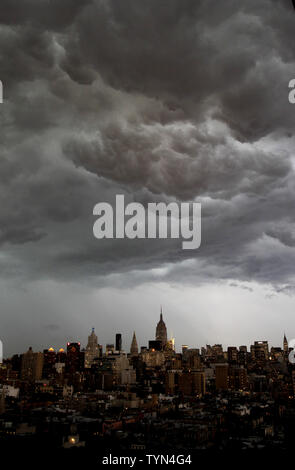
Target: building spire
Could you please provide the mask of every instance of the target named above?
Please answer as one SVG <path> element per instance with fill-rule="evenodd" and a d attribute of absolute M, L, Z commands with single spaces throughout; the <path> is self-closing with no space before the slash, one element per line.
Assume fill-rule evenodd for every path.
<path fill-rule="evenodd" d="M 165 323 L 163 320 L 163 314 L 162 307 L 161 305 L 160 314 L 160 319 L 156 327 L 156 333 L 155 337 L 156 341 L 160 341 L 162 345 L 163 349 L 166 345 L 167 341 L 167 331 Z"/>
<path fill-rule="evenodd" d="M 131 346 L 130 349 L 130 354 L 133 355 L 138 355 L 138 345 L 135 332 L 134 330 Z"/>
<path fill-rule="evenodd" d="M 284 332 L 283 347 L 284 352 L 287 353 L 289 348 L 288 343 L 285 332 Z"/>

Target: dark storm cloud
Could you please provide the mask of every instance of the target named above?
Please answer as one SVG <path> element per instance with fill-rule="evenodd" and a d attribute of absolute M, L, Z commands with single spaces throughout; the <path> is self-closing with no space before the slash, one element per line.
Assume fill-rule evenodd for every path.
<path fill-rule="evenodd" d="M 214 121 L 203 127 L 181 122 L 164 126 L 160 124 L 151 125 L 111 126 L 104 130 L 103 134 L 97 135 L 93 138 L 82 135 L 75 136 L 64 149 L 75 163 L 97 174 L 120 182 L 137 186 L 140 184 L 155 193 L 160 192 L 183 199 L 192 199 L 197 196 L 208 195 L 228 198 L 240 193 L 268 193 L 273 184 L 279 184 L 288 174 L 291 169 L 291 165 L 287 155 L 282 152 L 280 155 L 264 151 L 262 146 L 242 144 L 231 138 L 228 128 Z"/>
<path fill-rule="evenodd" d="M 3 274 L 12 276 L 84 279 L 114 273 L 147 271 L 143 277 L 136 275 L 132 282 L 141 282 L 154 276 L 153 269 L 170 264 L 163 276 L 172 282 L 217 279 L 255 280 L 277 284 L 294 276 L 294 199 L 293 140 L 294 111 L 288 100 L 288 83 L 294 73 L 294 48 L 291 43 L 295 19 L 290 3 L 267 0 L 240 2 L 232 1 L 131 1 L 39 2 L 33 1 L 4 2 L 0 17 L 1 69 L 5 101 L 1 108 L 1 199 L 5 201 L 0 210 L 0 239 L 3 255 L 0 261 Z M 203 205 L 203 239 L 201 249 L 193 253 L 181 251 L 179 241 L 97 241 L 92 237 L 93 205 L 100 201 L 114 201 L 115 193 L 124 193 L 128 199 L 143 202 L 199 199 Z M 190 257 L 196 258 L 187 268 Z"/>
<path fill-rule="evenodd" d="M 72 0 L 63 0 L 62 2 L 57 0 L 24 0 L 20 3 L 19 0 L 2 0 L 1 5 L 0 22 L 4 24 L 13 25 L 20 25 L 29 24 L 40 27 L 40 29 L 47 29 L 56 30 L 67 27 L 73 22 L 75 18 L 91 0 L 79 0 L 79 2 Z"/>
<path fill-rule="evenodd" d="M 214 106 L 217 115 L 221 115 L 242 138 L 254 138 L 272 130 L 273 123 L 277 126 L 288 123 L 288 128 L 292 127 L 292 120 L 275 101 L 279 100 L 285 102 L 286 68 L 289 63 L 291 73 L 295 47 L 290 44 L 294 23 L 290 2 L 272 2 L 268 0 L 240 2 L 229 1 L 217 2 L 213 1 L 173 0 L 168 4 L 152 0 L 137 2 L 127 0 L 126 2 L 108 1 L 93 2 L 77 19 L 74 37 L 67 37 L 64 43 L 66 51 L 64 66 L 69 73 L 84 64 L 91 70 L 94 66 L 105 80 L 116 88 L 143 93 L 172 103 L 175 108 L 185 108 L 187 117 L 202 120 L 204 112 Z"/>

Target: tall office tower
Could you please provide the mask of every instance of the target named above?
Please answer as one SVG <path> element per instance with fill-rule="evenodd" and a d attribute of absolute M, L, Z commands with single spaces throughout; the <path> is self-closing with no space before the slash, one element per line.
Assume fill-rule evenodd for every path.
<path fill-rule="evenodd" d="M 67 345 L 66 367 L 66 371 L 70 373 L 74 373 L 80 371 L 81 369 L 82 363 L 81 365 L 83 355 L 81 354 L 80 349 L 80 342 L 76 343 L 72 342 L 68 342 Z"/>
<path fill-rule="evenodd" d="M 43 356 L 44 360 L 43 367 L 43 378 L 51 378 L 55 373 L 55 367 L 57 356 L 55 350 L 51 346 L 51 348 L 43 350 Z"/>
<path fill-rule="evenodd" d="M 66 362 L 66 353 L 64 349 L 65 348 L 60 348 L 57 353 L 57 357 L 56 361 L 57 363 L 61 363 L 65 364 Z"/>
<path fill-rule="evenodd" d="M 215 371 L 216 383 L 216 389 L 219 390 L 227 390 L 228 388 L 228 364 L 217 364 L 216 367 Z"/>
<path fill-rule="evenodd" d="M 28 351 L 22 355 L 21 368 L 21 379 L 33 382 L 33 381 L 40 380 L 42 376 L 43 362 L 43 353 L 39 352 L 34 353 L 31 346 Z"/>
<path fill-rule="evenodd" d="M 247 346 L 243 345 L 239 347 L 238 356 L 238 363 L 241 365 L 246 365 L 247 361 Z"/>
<path fill-rule="evenodd" d="M 99 357 L 100 353 L 99 350 L 98 339 L 94 329 L 93 327 L 91 333 L 88 337 L 88 341 L 85 352 L 85 362 L 84 364 L 85 368 L 91 368 L 92 364 L 94 364 L 95 359 Z"/>
<path fill-rule="evenodd" d="M 243 390 L 247 388 L 248 384 L 247 369 L 242 366 L 243 367 L 236 365 L 231 365 L 229 368 L 228 374 L 229 378 L 229 388 L 230 388 L 234 390 Z"/>
<path fill-rule="evenodd" d="M 119 353 L 122 349 L 122 335 L 119 333 L 117 333 L 116 336 L 116 351 L 119 351 Z"/>
<path fill-rule="evenodd" d="M 181 373 L 178 378 L 178 383 L 179 391 L 185 395 L 191 395 L 196 394 L 202 397 L 206 392 L 206 383 L 205 372 L 201 371 L 188 371 L 188 370 Z M 170 379 L 170 386 L 174 384 L 174 390 L 176 384 L 172 382 L 173 378 L 172 379 L 171 375 L 167 377 Z M 167 386 L 167 381 L 166 384 Z M 169 382 L 168 385 L 169 387 Z"/>
<path fill-rule="evenodd" d="M 201 359 L 199 353 L 199 349 L 189 349 L 186 357 L 186 361 L 184 361 L 184 365 L 185 365 L 191 369 L 199 369 L 201 366 Z"/>
<path fill-rule="evenodd" d="M 157 325 L 156 330 L 156 338 L 154 338 L 158 341 L 161 341 L 162 345 L 164 348 L 167 342 L 167 329 L 164 321 L 163 320 L 162 309 L 161 307 L 160 319 Z"/>
<path fill-rule="evenodd" d="M 11 360 L 12 370 L 17 372 L 20 373 L 21 367 L 21 355 L 18 355 L 16 354 L 12 356 Z"/>
<path fill-rule="evenodd" d="M 134 331 L 131 345 L 130 350 L 130 354 L 134 356 L 134 355 L 138 355 L 138 347 L 135 331 Z"/>
<path fill-rule="evenodd" d="M 228 362 L 232 364 L 235 363 L 237 363 L 238 359 L 238 351 L 236 347 L 228 347 L 228 351 L 227 349 L 228 355 Z"/>
<path fill-rule="evenodd" d="M 205 372 L 201 371 L 197 371 L 193 372 L 193 390 L 197 395 L 201 396 L 205 395 L 206 391 L 206 381 Z"/>
<path fill-rule="evenodd" d="M 269 357 L 268 341 L 256 341 L 253 343 L 255 344 L 250 346 L 250 350 L 252 359 L 258 361 L 268 361 Z"/>

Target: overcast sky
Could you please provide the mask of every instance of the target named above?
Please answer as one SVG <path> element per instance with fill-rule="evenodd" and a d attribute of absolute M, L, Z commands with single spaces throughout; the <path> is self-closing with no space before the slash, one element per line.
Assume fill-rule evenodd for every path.
<path fill-rule="evenodd" d="M 266 339 L 275 345 L 281 345 L 284 331 L 290 339 L 295 336 L 295 208 L 294 137 L 295 107 L 288 102 L 288 82 L 295 77 L 294 12 L 291 0 L 166 0 L 1 0 L 0 25 L 0 75 L 4 88 L 4 103 L 0 105 L 0 196 L 0 333 L 6 355 L 22 352 L 32 345 L 36 351 L 50 346 L 61 347 L 68 340 L 80 340 L 84 346 L 90 331 L 94 326 L 100 343 L 114 342 L 115 332 L 122 332 L 124 348 L 129 349 L 134 329 L 141 346 L 153 339 L 161 304 L 169 335 L 174 334 L 178 349 L 183 344 L 198 348 L 207 343 L 229 345 L 251 344 L 254 340 Z M 116 194 L 125 194 L 127 200 L 141 202 L 195 201 L 202 203 L 202 244 L 199 250 L 182 250 L 181 240 L 98 240 L 93 237 L 93 206 L 100 201 L 114 202 Z"/>

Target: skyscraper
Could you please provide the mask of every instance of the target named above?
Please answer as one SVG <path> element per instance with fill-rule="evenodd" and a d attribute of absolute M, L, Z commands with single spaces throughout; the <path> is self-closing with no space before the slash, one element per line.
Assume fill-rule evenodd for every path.
<path fill-rule="evenodd" d="M 131 345 L 130 350 L 130 354 L 133 355 L 138 355 L 138 347 L 135 331 L 134 331 Z"/>
<path fill-rule="evenodd" d="M 269 355 L 268 341 L 256 341 L 255 340 L 254 345 L 251 345 L 250 350 L 252 358 L 258 361 L 268 361 Z"/>
<path fill-rule="evenodd" d="M 161 307 L 160 319 L 157 325 L 156 330 L 156 339 L 157 341 L 161 341 L 162 345 L 164 348 L 167 342 L 167 329 L 164 321 L 163 320 L 162 309 Z"/>
<path fill-rule="evenodd" d="M 41 379 L 42 375 L 43 363 L 43 353 L 39 352 L 34 353 L 31 346 L 28 351 L 22 355 L 21 368 L 21 379 L 34 382 Z"/>
<path fill-rule="evenodd" d="M 238 352 L 237 347 L 228 347 L 228 351 L 227 349 L 228 355 L 228 361 L 230 364 L 237 363 L 238 359 Z"/>
<path fill-rule="evenodd" d="M 122 349 L 122 335 L 119 333 L 117 333 L 116 336 L 116 351 L 119 351 L 119 353 Z"/>
<path fill-rule="evenodd" d="M 227 390 L 228 388 L 228 364 L 224 363 L 225 364 L 217 364 L 216 367 L 215 371 L 216 389 L 219 390 Z"/>
<path fill-rule="evenodd" d="M 55 365 L 57 357 L 55 350 L 51 347 L 52 348 L 46 349 L 43 352 L 43 360 L 44 358 L 43 367 L 43 377 L 45 378 L 49 378 L 54 376 L 55 370 Z"/>
<path fill-rule="evenodd" d="M 91 368 L 91 367 L 94 362 L 95 358 L 99 358 L 99 352 L 98 339 L 94 329 L 93 327 L 91 333 L 88 337 L 88 341 L 85 352 L 85 368 Z"/>
<path fill-rule="evenodd" d="M 74 373 L 80 371 L 83 364 L 82 361 L 84 354 L 81 353 L 80 348 L 80 342 L 68 342 L 67 345 L 66 367 L 66 371 L 70 373 Z"/>
<path fill-rule="evenodd" d="M 283 350 L 285 354 L 287 354 L 289 349 L 288 342 L 285 334 L 284 333 L 283 346 Z"/>
<path fill-rule="evenodd" d="M 285 333 L 284 332 L 283 347 L 283 357 L 285 361 L 288 361 L 289 357 L 289 344 Z"/>

